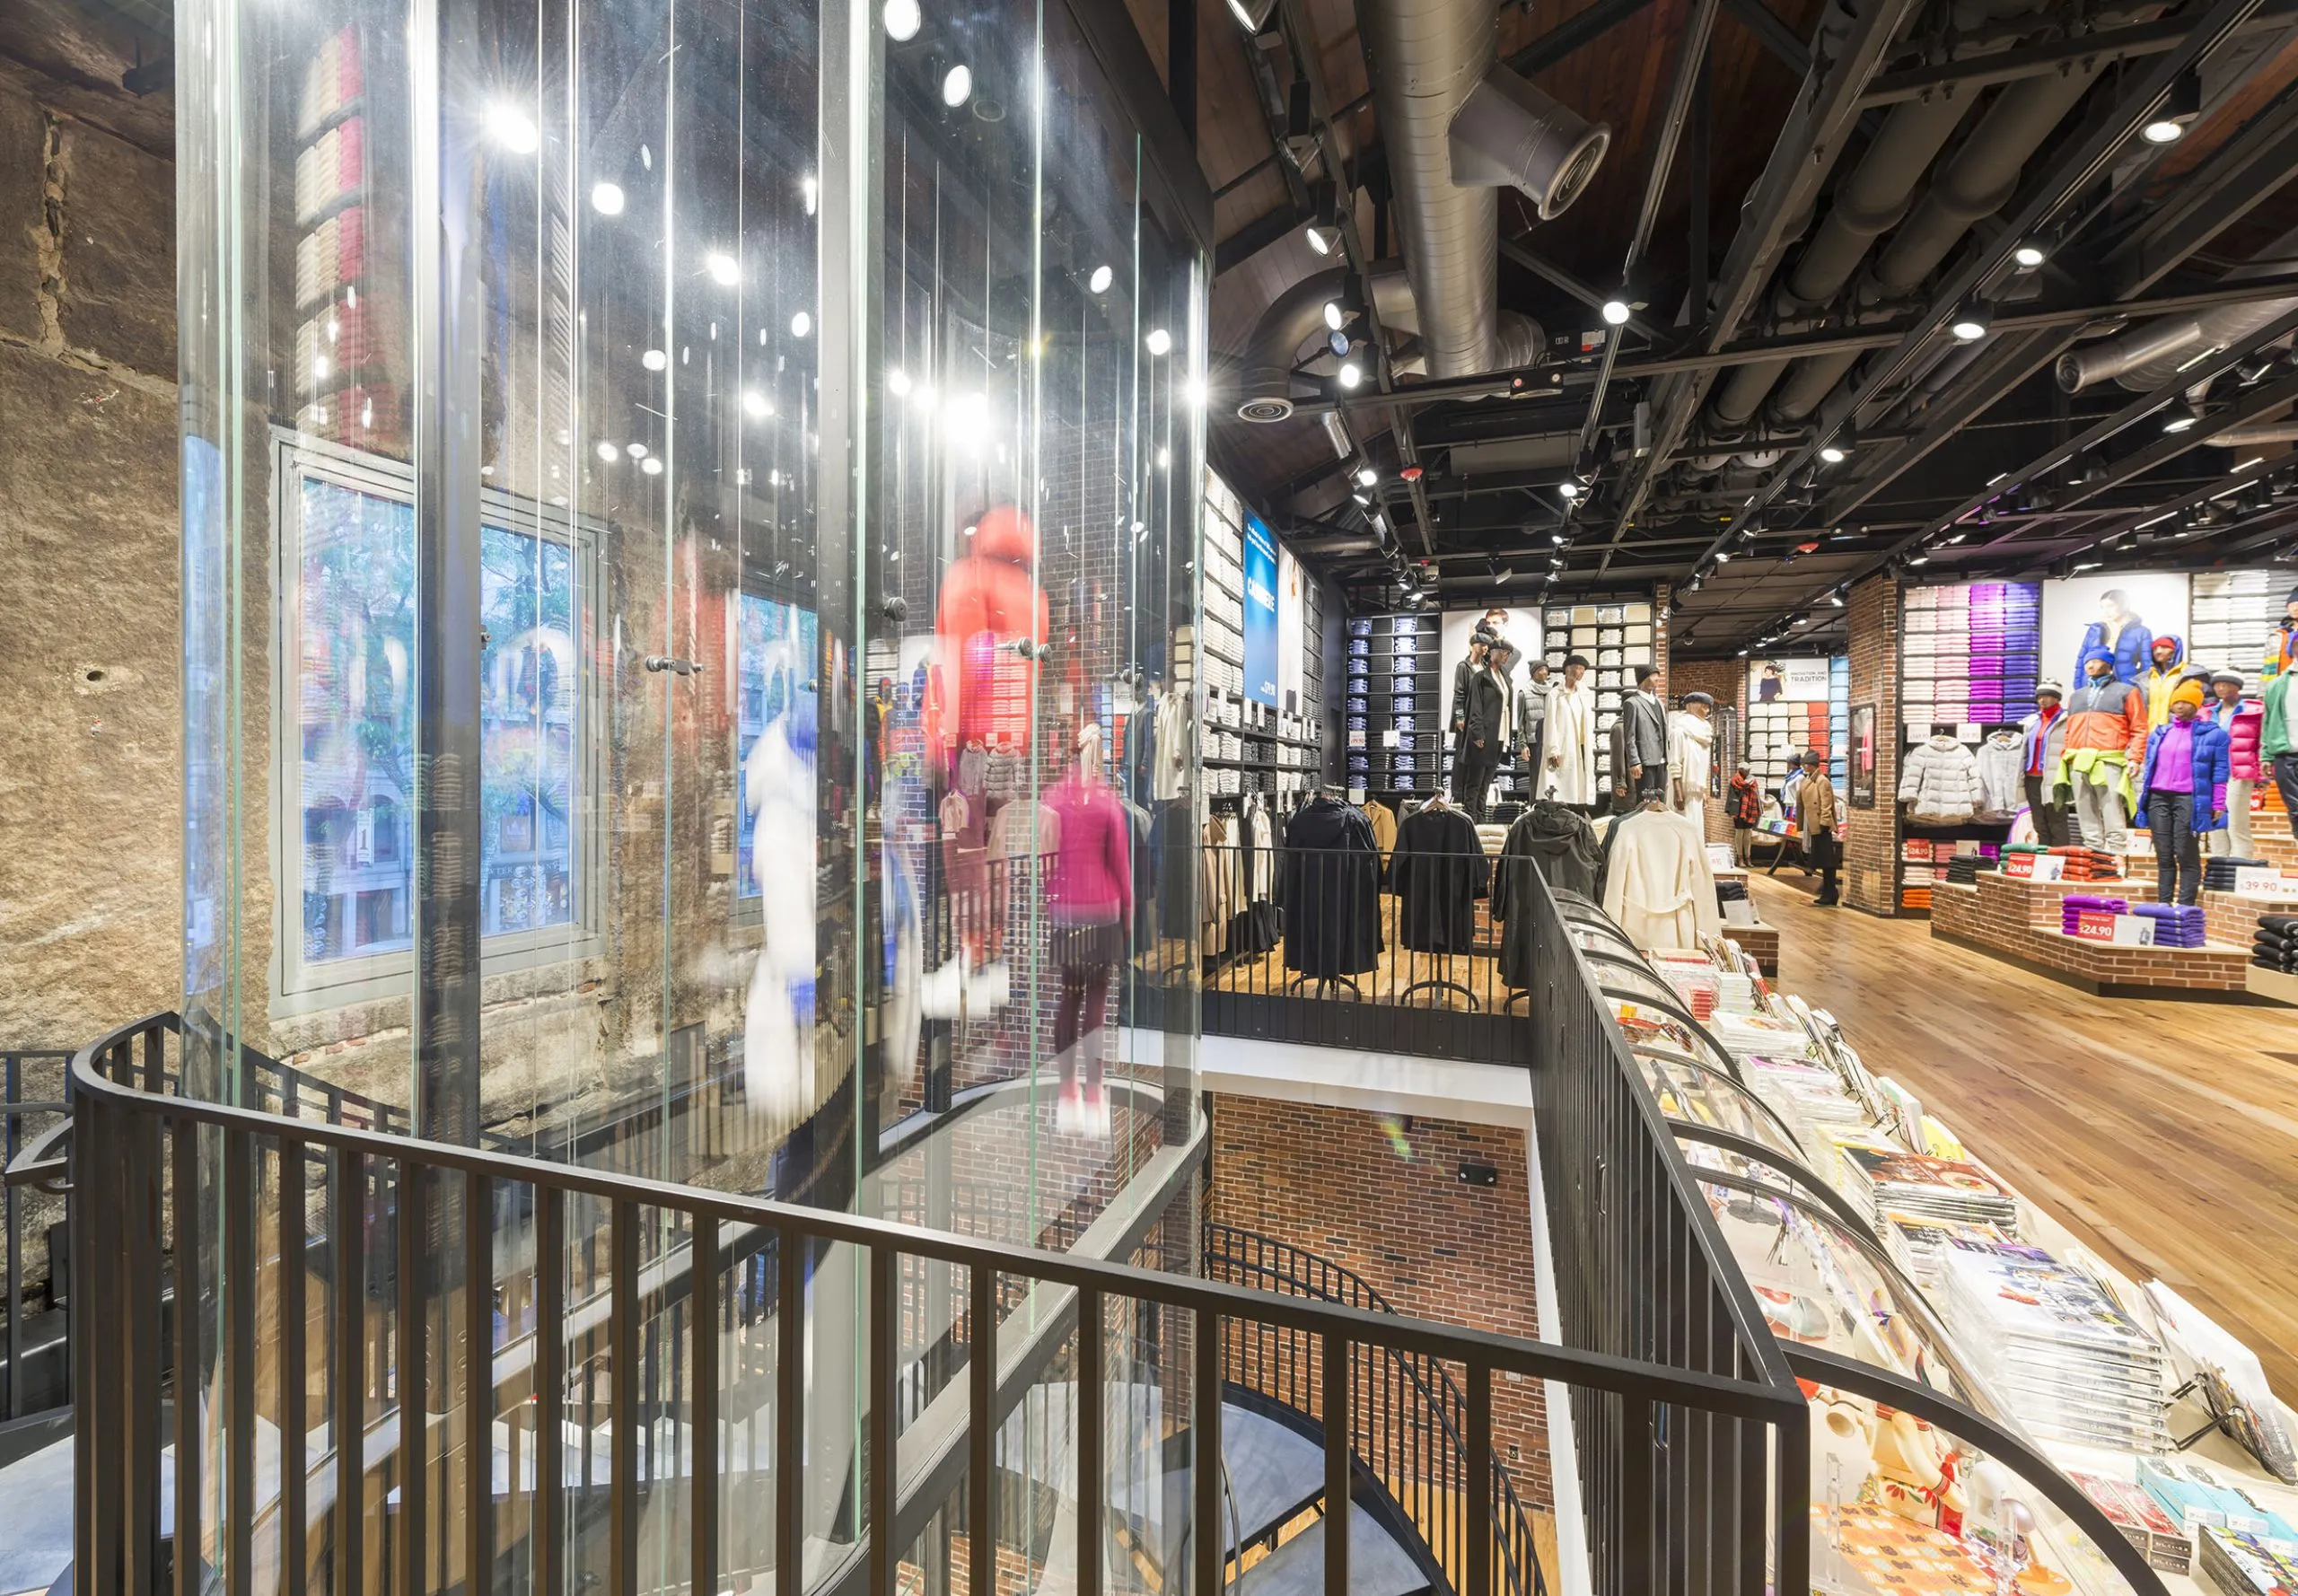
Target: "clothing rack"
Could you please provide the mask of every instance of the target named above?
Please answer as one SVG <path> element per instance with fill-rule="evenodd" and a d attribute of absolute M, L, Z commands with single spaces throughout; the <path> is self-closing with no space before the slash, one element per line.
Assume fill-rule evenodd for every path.
<path fill-rule="evenodd" d="M 1433 953 L 1426 956 L 1438 962 L 1443 976 L 1415 981 L 1398 993 L 1396 1001 L 1400 1005 L 1408 1004 L 1413 995 L 1425 990 L 1432 992 L 1456 992 L 1467 1000 L 1469 1012 L 1482 1012 L 1482 1004 L 1477 995 L 1468 986 L 1450 978 L 1453 959 L 1467 956 L 1450 953 Z"/>

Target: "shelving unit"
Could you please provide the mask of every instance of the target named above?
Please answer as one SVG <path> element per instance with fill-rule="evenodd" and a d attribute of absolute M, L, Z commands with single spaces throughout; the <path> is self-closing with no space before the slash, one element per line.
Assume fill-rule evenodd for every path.
<path fill-rule="evenodd" d="M 2034 583 L 1981 583 L 1908 589 L 1903 599 L 1901 640 L 1901 750 L 1926 740 L 1934 724 L 1952 725 L 1974 753 L 1989 731 L 2015 723 L 2030 710 L 2040 672 L 2041 586 Z M 1906 828 L 1895 858 L 1894 900 L 1904 913 L 1925 914 L 1955 846 L 1999 845 L 2008 835 L 2009 822 L 1974 821 L 1960 828 Z M 1879 794 L 1879 803 L 1895 801 L 1895 794 Z"/>
<path fill-rule="evenodd" d="M 1401 794 L 1425 798 L 1439 791 L 1443 779 L 1443 728 L 1445 711 L 1440 657 L 1440 619 L 1436 615 L 1397 614 L 1352 618 L 1346 627 L 1344 759 L 1346 784 L 1355 798 Z"/>
<path fill-rule="evenodd" d="M 1244 696 L 1242 568 L 1246 506 L 1218 476 L 1208 471 L 1204 537 L 1204 627 L 1198 645 L 1205 683 L 1203 742 L 1207 793 L 1215 797 L 1249 793 L 1282 795 L 1306 790 L 1318 783 L 1321 767 L 1321 676 L 1304 676 L 1301 713 L 1296 715 L 1250 700 Z"/>

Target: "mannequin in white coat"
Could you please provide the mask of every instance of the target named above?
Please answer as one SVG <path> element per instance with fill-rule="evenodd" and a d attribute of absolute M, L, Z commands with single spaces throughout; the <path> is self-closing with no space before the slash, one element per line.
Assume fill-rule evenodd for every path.
<path fill-rule="evenodd" d="M 1697 691 L 1686 694 L 1682 706 L 1670 717 L 1669 737 L 1670 807 L 1694 821 L 1705 837 L 1705 811 L 1712 769 L 1714 699 L 1708 694 Z"/>
<path fill-rule="evenodd" d="M 1585 682 L 1590 663 L 1584 656 L 1574 653 L 1566 661 L 1563 681 L 1550 693 L 1545 722 L 1546 755 L 1539 780 L 1539 795 L 1583 809 L 1596 802 L 1596 712 L 1594 692 Z"/>

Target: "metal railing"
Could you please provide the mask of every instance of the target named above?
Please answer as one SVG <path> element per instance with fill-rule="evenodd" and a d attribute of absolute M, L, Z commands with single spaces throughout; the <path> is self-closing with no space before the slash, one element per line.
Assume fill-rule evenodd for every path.
<path fill-rule="evenodd" d="M 1356 1346 L 1349 1380 L 1364 1396 L 1351 1416 L 1350 1447 L 1457 1592 L 1469 1590 L 1467 1504 L 1476 1457 L 1466 1446 L 1467 1399 L 1443 1362 L 1406 1351 Z M 1362 1276 L 1329 1258 L 1256 1232 L 1206 1221 L 1202 1227 L 1206 1277 L 1392 1316 L 1395 1306 Z M 1223 1352 L 1224 1379 L 1315 1421 L 1324 1422 L 1317 1347 L 1300 1333 L 1275 1326 L 1232 1325 Z M 1492 1589 L 1514 1596 L 1545 1596 L 1546 1584 L 1532 1522 L 1498 1453 L 1483 1454 L 1494 1497 L 1492 1521 L 1497 1541 L 1499 1582 Z"/>
<path fill-rule="evenodd" d="M 1162 1407 L 1153 1456 L 1218 1456 L 1223 1352 L 1232 1325 L 1282 1330 L 1316 1345 L 1329 1478 L 1346 1497 L 1362 1391 L 1357 1350 L 1449 1363 L 1464 1393 L 1464 1454 L 1491 1455 L 1495 1379 L 1551 1380 L 1658 1421 L 1619 1429 L 1601 1457 L 1605 1532 L 1623 1546 L 1693 1544 L 1676 1503 L 1669 1416 L 1702 1416 L 1744 1456 L 1801 1455 L 1806 1408 L 1792 1383 L 1518 1339 L 1106 1262 L 167 1094 L 177 1017 L 160 1014 L 112 1033 L 74 1059 L 72 1157 L 76 1589 L 88 1593 L 353 1592 L 448 1585 L 560 1596 L 594 1576 L 608 1591 L 713 1590 L 738 1569 L 782 1596 L 835 1588 L 892 1596 L 928 1522 L 998 1525 L 998 1496 L 1054 1486 L 1054 1474 L 1017 1476 L 1006 1421 L 1029 1399 L 1034 1423 L 1057 1408 L 1039 1381 L 1072 1390 L 1070 1469 L 1077 1591 L 1145 1588 L 1141 1564 L 1110 1548 L 1136 1542 L 1150 1509 L 1129 1467 L 1110 1470 L 1113 1438 L 1136 1414 L 1127 1381 L 1155 1383 Z M 1767 1514 L 1743 1489 L 1745 1509 L 1701 1530 L 1704 1588 L 1760 1592 L 1772 1539 L 1785 1565 L 1803 1538 L 1800 1494 Z M 904 1324 L 906 1270 L 963 1270 L 968 1308 L 962 1365 L 922 1409 L 906 1399 L 931 1328 Z M 1493 1476 L 1467 1471 L 1464 1588 L 1487 1592 L 1501 1583 Z M 1017 1548 L 986 1532 L 963 1539 L 968 1590 L 996 1589 L 1001 1558 L 1051 1555 L 1039 1537 Z M 1691 1588 L 1646 1557 L 1601 1558 L 1601 1592 Z M 1188 1522 L 1221 1523 L 1221 1469 L 1192 1467 L 1171 1480 Z M 1223 1535 L 1190 1539 L 1188 1577 L 1158 1582 L 1211 1596 L 1224 1584 Z M 161 1538 L 162 1432 L 177 1396 L 171 1505 L 182 1556 Z M 820 1403 L 852 1441 L 848 1462 L 808 1454 L 809 1415 Z M 1347 1590 L 1347 1514 L 1326 1525 L 1327 1591 Z M 193 1298 L 162 1329 L 156 1300 L 172 1258 Z M 850 1386 L 808 1365 L 852 1348 Z M 1160 1347 L 1154 1370 L 1110 1354 L 1146 1341 Z M 777 1259 L 771 1269 L 729 1272 L 736 1254 Z M 603 1454 L 594 1475 L 572 1464 L 574 1448 Z M 600 1214 L 588 1257 L 569 1248 Z M 170 1364 L 200 1389 L 171 1392 Z"/>
<path fill-rule="evenodd" d="M 4 1371 L 0 1371 L 0 1420 L 13 1421 L 60 1398 L 61 1380 L 40 1378 L 27 1367 L 27 1285 L 32 1261 L 24 1227 L 40 1186 L 40 1175 L 29 1164 L 21 1173 L 17 1165 L 28 1148 L 44 1140 L 51 1126 L 68 1111 L 63 1100 L 70 1050 L 22 1048 L 0 1052 L 0 1168 L 6 1171 L 4 1190 L 0 1192 L 0 1272 L 4 1272 Z M 48 1312 L 68 1312 L 68 1294 L 53 1255 L 48 1255 Z"/>

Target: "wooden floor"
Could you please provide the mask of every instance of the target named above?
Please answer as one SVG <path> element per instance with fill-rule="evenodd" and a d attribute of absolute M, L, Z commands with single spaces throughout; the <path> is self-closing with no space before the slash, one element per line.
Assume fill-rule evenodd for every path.
<path fill-rule="evenodd" d="M 1751 888 L 1763 919 L 1782 930 L 1782 987 L 1835 1013 L 1871 1068 L 1899 1080 L 1984 1158 L 2113 1265 L 2139 1281 L 2160 1277 L 2249 1345 L 2260 1356 L 2278 1396 L 2298 1404 L 2298 1009 L 2094 997 L 1930 936 L 1927 924 L 1812 907 L 1806 882 L 1785 875 Z"/>

